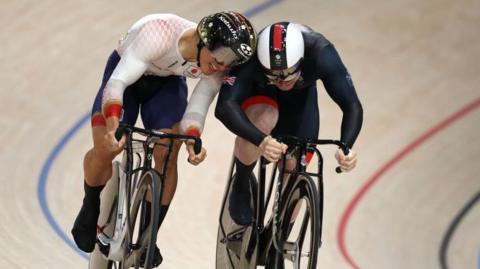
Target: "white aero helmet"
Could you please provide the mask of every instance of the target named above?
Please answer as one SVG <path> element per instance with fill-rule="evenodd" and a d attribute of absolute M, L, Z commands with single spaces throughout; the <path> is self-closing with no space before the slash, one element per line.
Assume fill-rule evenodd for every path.
<path fill-rule="evenodd" d="M 258 38 L 257 52 L 258 58 L 264 68 L 266 76 L 271 80 L 282 80 L 287 81 L 295 78 L 299 75 L 304 55 L 304 40 L 299 26 L 289 22 L 279 22 L 268 26 L 263 29 Z"/>

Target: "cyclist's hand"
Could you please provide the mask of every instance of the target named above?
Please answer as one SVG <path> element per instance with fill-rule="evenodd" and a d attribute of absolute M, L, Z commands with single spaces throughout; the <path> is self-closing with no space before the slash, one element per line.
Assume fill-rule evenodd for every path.
<path fill-rule="evenodd" d="M 282 153 L 286 153 L 286 151 L 288 147 L 284 144 L 279 142 L 275 139 L 270 136 L 266 136 L 262 142 L 259 146 L 259 148 L 263 157 L 272 162 L 274 162 L 278 161 L 282 154 Z"/>
<path fill-rule="evenodd" d="M 194 165 L 198 165 L 199 164 L 205 159 L 207 155 L 206 153 L 206 149 L 202 147 L 201 151 L 199 154 L 195 154 L 194 149 L 194 143 L 187 142 L 186 145 L 189 156 L 188 158 L 188 162 Z"/>
<path fill-rule="evenodd" d="M 118 142 L 115 136 L 115 131 L 110 131 L 105 134 L 104 139 L 104 147 L 105 151 L 116 154 L 120 153 L 122 151 L 126 141 L 126 136 L 124 135 Z"/>
<path fill-rule="evenodd" d="M 357 155 L 355 151 L 351 149 L 349 153 L 346 157 L 344 153 L 341 149 L 338 149 L 338 150 L 335 155 L 335 157 L 342 171 L 347 172 L 348 172 L 355 168 L 357 161 Z"/>

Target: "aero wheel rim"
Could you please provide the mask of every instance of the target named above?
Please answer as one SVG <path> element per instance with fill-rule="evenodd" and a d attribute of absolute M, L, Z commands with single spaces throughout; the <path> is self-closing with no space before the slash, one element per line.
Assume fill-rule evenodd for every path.
<path fill-rule="evenodd" d="M 130 210 L 131 221 L 130 226 L 130 241 L 131 243 L 129 248 L 131 251 L 126 262 L 127 268 L 131 268 L 128 266 L 133 266 L 133 268 L 151 268 L 151 264 L 153 259 L 153 250 L 155 241 L 152 237 L 153 227 L 157 225 L 155 223 L 157 218 L 152 215 L 154 215 L 153 211 L 157 204 L 151 202 L 151 208 L 152 212 L 150 215 L 149 225 L 145 225 L 144 213 L 144 208 L 143 203 L 145 202 L 149 192 L 153 193 L 152 180 L 152 174 L 148 173 L 141 179 L 140 185 L 134 194 Z M 144 262 L 141 263 L 141 259 L 142 255 L 145 255 Z M 157 200 L 156 198 L 152 198 L 153 200 Z M 143 253 L 148 251 L 148 253 Z"/>
<path fill-rule="evenodd" d="M 315 234 L 310 202 L 306 197 L 303 197 L 298 200 L 291 206 L 290 210 L 291 214 L 284 221 L 282 226 L 283 232 L 288 233 L 284 235 L 287 239 L 284 244 L 283 264 L 285 269 L 311 268 L 312 260 L 312 250 L 314 246 L 313 241 Z"/>

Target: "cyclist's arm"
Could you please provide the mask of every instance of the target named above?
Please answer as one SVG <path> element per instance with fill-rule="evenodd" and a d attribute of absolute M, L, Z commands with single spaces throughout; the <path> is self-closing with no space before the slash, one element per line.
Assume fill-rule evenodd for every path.
<path fill-rule="evenodd" d="M 361 129 L 363 120 L 363 111 L 362 106 L 359 100 L 350 75 L 342 62 L 340 57 L 335 49 L 333 45 L 329 45 L 319 50 L 315 57 L 318 57 L 317 66 L 318 74 L 322 81 L 329 95 L 339 106 L 343 113 L 341 128 L 341 141 L 345 142 L 351 149 Z"/>
<path fill-rule="evenodd" d="M 132 84 L 141 77 L 144 72 L 146 71 L 148 64 L 140 59 L 133 53 L 127 50 L 122 57 L 113 72 L 105 87 L 102 100 L 102 109 L 105 119 L 106 119 L 107 131 L 113 131 L 117 129 L 123 103 L 123 94 L 126 87 Z"/>
<path fill-rule="evenodd" d="M 139 79 L 145 72 L 152 61 L 161 57 L 167 52 L 172 41 L 172 36 L 165 33 L 169 32 L 158 26 L 157 20 L 153 20 L 144 24 L 132 37 L 132 41 L 124 48 L 119 62 L 113 72 L 105 87 L 102 102 L 102 108 L 107 124 L 107 131 L 111 131 L 117 128 L 123 102 L 123 93 L 125 89 Z"/>
<path fill-rule="evenodd" d="M 202 78 L 196 85 L 193 91 L 187 106 L 186 111 L 180 123 L 180 128 L 182 133 L 195 136 L 200 136 L 203 130 L 209 107 L 220 89 L 223 73 Z"/>
<path fill-rule="evenodd" d="M 255 60 L 251 60 L 250 62 L 235 69 L 228 75 L 235 80 L 232 84 L 224 83 L 221 88 L 215 111 L 215 116 L 232 132 L 237 135 L 258 146 L 259 146 L 267 135 L 262 132 L 252 124 L 244 112 L 241 107 L 242 102 L 252 95 L 252 93 L 254 86 L 254 76 L 257 65 Z"/>

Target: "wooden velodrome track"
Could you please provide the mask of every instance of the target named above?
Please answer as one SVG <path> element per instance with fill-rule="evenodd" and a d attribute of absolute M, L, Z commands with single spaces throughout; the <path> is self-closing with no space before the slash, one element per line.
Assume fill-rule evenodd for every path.
<path fill-rule="evenodd" d="M 337 1 L 215 1 L 195 0 L 187 2 L 172 1 L 122 0 L 115 1 L 3 0 L 0 15 L 3 38 L 0 53 L 1 146 L 0 209 L 0 268 L 87 268 L 86 256 L 73 248 L 69 231 L 82 199 L 82 157 L 91 144 L 88 114 L 99 84 L 106 59 L 118 40 L 134 21 L 146 14 L 161 12 L 174 13 L 196 21 L 204 15 L 221 10 L 237 10 L 247 14 L 258 29 L 275 21 L 290 20 L 306 24 L 321 32 L 335 44 L 352 76 L 365 111 L 363 129 L 355 147 L 359 155 L 358 168 L 351 173 L 339 175 L 334 174 L 334 149 L 326 149 L 326 191 L 324 243 L 320 253 L 318 268 L 365 268 L 369 269 L 404 268 L 480 268 L 480 177 L 480 108 L 480 36 L 480 1 L 471 0 Z M 203 165 L 195 168 L 187 164 L 183 148 L 179 164 L 180 178 L 176 197 L 158 238 L 165 260 L 161 268 L 214 268 L 214 260 L 217 220 L 234 137 L 210 114 L 203 139 L 210 155 Z M 341 112 L 325 93 L 320 82 L 321 138 L 338 138 Z"/>

